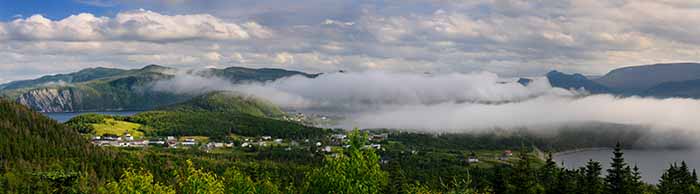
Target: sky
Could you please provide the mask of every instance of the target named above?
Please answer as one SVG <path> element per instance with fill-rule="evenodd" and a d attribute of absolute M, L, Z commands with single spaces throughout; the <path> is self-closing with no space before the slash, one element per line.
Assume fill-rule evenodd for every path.
<path fill-rule="evenodd" d="M 357 72 L 367 71 L 452 73 L 489 72 L 505 77 L 538 76 L 552 70 L 597 75 L 603 74 L 614 68 L 644 64 L 700 61 L 700 1 L 674 0 L 468 0 L 365 0 L 343 1 L 311 0 L 211 0 L 207 1 L 179 0 L 136 1 L 132 0 L 0 0 L 0 83 L 14 80 L 35 78 L 42 75 L 71 72 L 90 67 L 140 68 L 150 63 L 183 68 L 221 68 L 231 66 L 282 68 L 316 73 L 343 70 Z"/>

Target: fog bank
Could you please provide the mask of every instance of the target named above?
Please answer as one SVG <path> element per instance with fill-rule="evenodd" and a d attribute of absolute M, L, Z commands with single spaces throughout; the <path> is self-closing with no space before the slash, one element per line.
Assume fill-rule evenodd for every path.
<path fill-rule="evenodd" d="M 284 108 L 307 111 L 320 110 L 346 116 L 345 120 L 340 122 L 342 127 L 381 128 L 391 128 L 433 132 L 465 132 L 482 131 L 498 128 L 510 129 L 514 128 L 551 129 L 564 124 L 588 122 L 601 122 L 643 126 L 658 134 L 669 133 L 679 136 L 696 138 L 700 122 L 700 101 L 693 99 L 661 99 L 634 97 L 618 97 L 610 95 L 586 95 L 585 91 L 572 91 L 551 87 L 545 78 L 534 78 L 532 82 L 526 86 L 517 83 L 516 79 L 502 78 L 495 74 L 484 72 L 465 74 L 458 73 L 438 75 L 377 72 L 362 72 L 360 73 L 338 73 L 324 74 L 316 78 L 308 78 L 299 76 L 284 78 L 271 82 L 264 83 L 234 84 L 219 78 L 206 78 L 190 75 L 177 76 L 171 80 L 156 84 L 156 88 L 177 92 L 200 92 L 214 90 L 230 90 L 246 93 L 266 99 Z"/>

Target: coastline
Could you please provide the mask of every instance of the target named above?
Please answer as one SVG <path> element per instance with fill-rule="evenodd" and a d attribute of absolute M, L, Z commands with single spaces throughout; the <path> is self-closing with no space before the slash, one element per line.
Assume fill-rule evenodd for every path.
<path fill-rule="evenodd" d="M 551 154 L 554 156 L 561 156 L 578 153 L 580 152 L 593 151 L 609 150 L 613 150 L 613 148 L 611 147 L 594 147 L 590 148 L 582 148 L 569 150 L 565 150 L 560 152 L 558 152 Z"/>

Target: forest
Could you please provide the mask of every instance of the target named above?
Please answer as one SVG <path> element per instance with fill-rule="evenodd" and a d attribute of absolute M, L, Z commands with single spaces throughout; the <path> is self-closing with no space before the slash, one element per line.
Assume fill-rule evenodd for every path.
<path fill-rule="evenodd" d="M 425 137 L 402 134 L 392 134 L 382 150 L 365 146 L 368 142 L 367 131 L 354 130 L 348 133 L 348 145 L 337 154 L 326 155 L 303 149 L 288 151 L 276 146 L 253 148 L 239 152 L 219 152 L 209 153 L 198 149 L 134 148 L 118 148 L 96 147 L 78 133 L 78 129 L 57 122 L 14 102 L 0 101 L 0 158 L 2 162 L 0 178 L 1 193 L 507 193 L 700 193 L 696 171 L 689 169 L 685 163 L 673 164 L 666 171 L 657 185 L 644 184 L 640 179 L 639 169 L 625 162 L 621 144 L 617 144 L 611 161 L 605 163 L 592 161 L 577 169 L 565 169 L 557 165 L 550 157 L 540 158 L 529 141 L 521 141 L 520 145 L 504 142 L 493 142 L 493 145 L 506 145 L 492 149 L 517 148 L 515 156 L 507 161 L 478 164 L 464 163 L 465 152 L 458 152 L 445 148 L 425 146 L 414 153 L 409 151 L 426 144 Z M 465 145 L 464 149 L 480 150 L 488 147 L 476 148 Z M 603 164 L 612 167 L 603 175 Z M 480 145 L 488 146 L 488 140 L 483 140 Z"/>

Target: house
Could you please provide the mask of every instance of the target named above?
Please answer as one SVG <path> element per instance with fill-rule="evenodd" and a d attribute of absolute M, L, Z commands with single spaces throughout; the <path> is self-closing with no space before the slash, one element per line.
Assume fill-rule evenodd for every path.
<path fill-rule="evenodd" d="M 122 138 L 126 141 L 133 141 L 134 139 L 134 137 L 129 133 L 125 133 L 124 138 Z"/>
<path fill-rule="evenodd" d="M 193 146 L 197 144 L 196 140 L 193 138 L 186 138 L 184 142 L 181 142 L 182 145 L 189 146 Z"/>
<path fill-rule="evenodd" d="M 224 147 L 224 143 L 215 142 L 211 142 L 207 144 L 206 147 L 209 148 L 220 148 Z"/>
<path fill-rule="evenodd" d="M 252 145 L 250 143 L 246 142 L 242 144 L 241 147 L 252 147 Z"/>
<path fill-rule="evenodd" d="M 282 143 L 283 141 L 283 139 L 275 139 L 274 142 L 278 144 Z"/>
<path fill-rule="evenodd" d="M 261 138 L 264 140 L 271 140 L 272 137 L 270 136 L 262 136 Z"/>
<path fill-rule="evenodd" d="M 370 141 L 383 141 L 387 139 L 388 137 L 388 133 L 385 133 L 381 134 L 371 135 L 369 138 Z"/>
<path fill-rule="evenodd" d="M 150 145 L 165 145 L 166 142 L 164 140 L 156 139 L 151 139 L 153 140 L 149 140 L 148 143 Z"/>
<path fill-rule="evenodd" d="M 467 158 L 467 163 L 475 163 L 479 162 L 479 158 L 478 160 L 476 153 L 472 152 Z"/>
<path fill-rule="evenodd" d="M 328 153 L 332 152 L 332 147 L 330 146 L 326 146 L 321 150 L 324 152 L 328 152 Z"/>
<path fill-rule="evenodd" d="M 334 134 L 330 137 L 333 139 L 338 139 L 342 140 L 348 137 L 346 136 L 348 135 L 342 134 Z"/>
<path fill-rule="evenodd" d="M 505 150 L 503 154 L 505 156 L 509 157 L 513 156 L 513 154 L 511 150 Z"/>
<path fill-rule="evenodd" d="M 135 141 L 129 142 L 129 147 L 144 147 L 149 144 L 149 141 L 147 140 L 138 140 L 140 141 Z"/>
<path fill-rule="evenodd" d="M 102 139 L 101 137 L 102 140 L 111 141 L 116 141 L 121 140 L 118 136 L 114 135 L 103 135 Z"/>
<path fill-rule="evenodd" d="M 321 142 L 317 142 L 316 145 L 316 146 L 320 146 L 318 147 L 322 146 L 322 143 Z"/>

